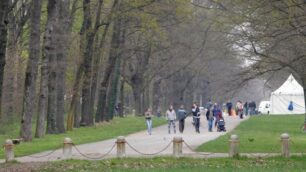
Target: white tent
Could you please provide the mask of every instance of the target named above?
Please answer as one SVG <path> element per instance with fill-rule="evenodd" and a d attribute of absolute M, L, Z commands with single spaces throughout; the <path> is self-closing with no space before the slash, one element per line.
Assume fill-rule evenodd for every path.
<path fill-rule="evenodd" d="M 291 74 L 285 82 L 278 89 L 271 93 L 271 114 L 301 114 L 305 113 L 304 93 L 303 88 L 295 79 L 292 74 Z M 293 109 L 292 110 L 288 110 L 289 105 L 292 100 Z"/>

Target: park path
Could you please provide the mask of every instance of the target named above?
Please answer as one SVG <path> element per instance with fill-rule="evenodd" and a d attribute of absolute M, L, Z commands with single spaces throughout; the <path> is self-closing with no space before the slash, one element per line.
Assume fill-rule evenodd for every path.
<path fill-rule="evenodd" d="M 185 130 L 183 134 L 178 133 L 178 123 L 176 123 L 177 129 L 176 134 L 168 134 L 168 129 L 167 125 L 164 125 L 154 128 L 153 129 L 152 135 L 148 135 L 147 131 L 143 131 L 128 135 L 125 138 L 128 143 L 129 144 L 140 152 L 148 154 L 153 154 L 162 150 L 166 148 L 163 152 L 157 154 L 160 156 L 163 155 L 172 155 L 172 141 L 174 136 L 181 136 L 183 139 L 189 146 L 183 144 L 183 151 L 184 155 L 189 156 L 195 156 L 200 155 L 189 148 L 195 149 L 202 144 L 215 139 L 223 135 L 232 130 L 242 121 L 243 121 L 249 118 L 239 119 L 237 116 L 233 117 L 226 116 L 225 119 L 227 132 L 217 132 L 215 127 L 213 132 L 208 132 L 207 120 L 202 117 L 201 120 L 200 133 L 196 133 L 194 128 L 192 124 L 192 118 L 190 117 L 186 118 L 185 125 Z M 111 152 L 110 150 L 115 144 L 116 139 L 114 139 L 79 145 L 76 146 L 79 152 L 74 148 L 72 152 L 72 159 L 99 159 L 108 152 L 110 151 L 109 155 L 102 157 L 105 158 L 116 157 L 116 147 Z M 50 155 L 44 156 L 50 153 L 50 151 L 47 151 L 27 156 L 16 158 L 18 162 L 39 162 L 61 160 L 62 154 L 62 149 L 58 149 Z M 137 152 L 127 145 L 126 146 L 126 156 L 131 157 L 138 157 L 149 156 L 147 155 L 143 155 Z M 214 157 L 222 156 L 226 156 L 226 154 L 215 154 Z M 154 126 L 154 118 L 153 120 L 153 128 Z M 79 154 L 80 151 L 83 155 Z M 87 158 L 83 156 L 87 156 Z"/>

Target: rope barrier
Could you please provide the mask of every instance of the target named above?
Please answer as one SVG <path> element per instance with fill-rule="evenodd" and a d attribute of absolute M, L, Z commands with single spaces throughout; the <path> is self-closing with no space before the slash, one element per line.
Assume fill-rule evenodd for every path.
<path fill-rule="evenodd" d="M 191 151 L 199 155 L 209 156 L 214 154 L 216 153 L 203 153 L 194 151 L 194 150 L 189 144 L 184 141 L 183 141 L 186 147 Z"/>
<path fill-rule="evenodd" d="M 41 158 L 49 156 L 62 147 L 62 145 L 59 146 L 59 147 L 52 151 L 44 155 L 39 155 L 37 156 L 33 155 L 29 155 L 26 157 L 37 158 Z"/>
<path fill-rule="evenodd" d="M 167 143 L 167 146 L 161 150 L 155 153 L 144 153 L 140 151 L 138 151 L 135 147 L 131 146 L 127 141 L 126 143 L 131 149 L 138 153 L 142 155 L 147 155 L 145 156 L 152 155 L 156 155 L 164 151 L 171 145 L 172 141 L 170 141 L 168 145 Z"/>
<path fill-rule="evenodd" d="M 86 158 L 96 160 L 102 159 L 110 154 L 116 145 L 116 143 L 114 143 L 110 150 L 103 155 L 102 155 L 98 157 L 91 157 L 83 153 L 77 148 L 75 144 L 72 144 L 73 146 L 80 155 Z"/>
<path fill-rule="evenodd" d="M 102 155 L 97 157 L 92 157 L 85 154 L 81 152 L 79 148 L 74 144 L 72 143 L 73 148 L 82 156 L 88 159 L 90 159 L 97 160 L 102 159 L 110 154 L 114 149 L 116 145 L 116 141 L 112 146 L 109 151 Z M 163 152 L 170 147 L 173 141 L 170 141 L 164 148 L 157 152 L 153 153 L 146 153 L 138 150 L 128 142 L 126 141 L 125 143 L 134 151 L 142 155 L 149 156 L 155 155 L 159 154 Z M 245 155 L 254 158 L 264 158 L 270 156 L 274 156 L 271 154 L 276 154 L 280 151 L 274 150 L 276 149 L 271 149 L 272 152 L 270 153 L 242 153 Z M 217 154 L 215 153 L 203 153 L 195 151 L 184 139 L 183 141 L 184 145 L 192 152 L 198 155 L 211 156 L 209 155 Z M 57 148 L 43 155 L 36 155 L 38 156 L 32 155 L 27 155 L 27 157 L 36 158 L 41 158 L 49 156 L 58 150 L 62 145 Z M 289 143 L 292 143 L 290 144 L 295 145 L 295 143 L 290 138 Z M 239 144 L 242 149 L 245 148 L 244 145 Z M 306 153 L 302 153 L 300 154 L 304 154 Z M 274 152 L 276 153 L 271 153 Z"/>

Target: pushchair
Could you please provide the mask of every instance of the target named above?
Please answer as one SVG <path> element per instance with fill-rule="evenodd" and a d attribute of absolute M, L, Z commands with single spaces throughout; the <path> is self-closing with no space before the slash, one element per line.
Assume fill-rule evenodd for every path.
<path fill-rule="evenodd" d="M 219 132 L 224 131 L 222 132 L 226 132 L 225 126 L 225 122 L 223 118 L 220 118 L 217 122 L 217 131 Z"/>

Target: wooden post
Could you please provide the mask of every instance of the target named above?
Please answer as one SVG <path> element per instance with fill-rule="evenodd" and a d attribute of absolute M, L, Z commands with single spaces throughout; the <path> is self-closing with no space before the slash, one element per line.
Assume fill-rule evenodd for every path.
<path fill-rule="evenodd" d="M 124 157 L 125 155 L 125 144 L 126 142 L 124 137 L 123 136 L 119 136 L 117 139 L 116 143 L 117 145 L 117 157 Z"/>
<path fill-rule="evenodd" d="M 280 136 L 282 147 L 282 156 L 284 157 L 288 157 L 290 156 L 289 145 L 289 134 L 285 133 L 284 133 Z"/>
<path fill-rule="evenodd" d="M 63 158 L 68 159 L 72 157 L 72 147 L 73 143 L 71 138 L 65 138 L 63 144 Z"/>
<path fill-rule="evenodd" d="M 176 136 L 173 138 L 173 156 L 178 157 L 182 155 L 182 145 L 183 141 L 182 137 Z"/>
<path fill-rule="evenodd" d="M 229 142 L 229 157 L 235 157 L 239 156 L 239 137 L 236 135 L 231 135 Z"/>
<path fill-rule="evenodd" d="M 13 149 L 14 144 L 13 144 L 12 140 L 8 139 L 5 141 L 4 147 L 5 151 L 5 162 L 13 161 L 14 159 L 14 147 Z"/>

